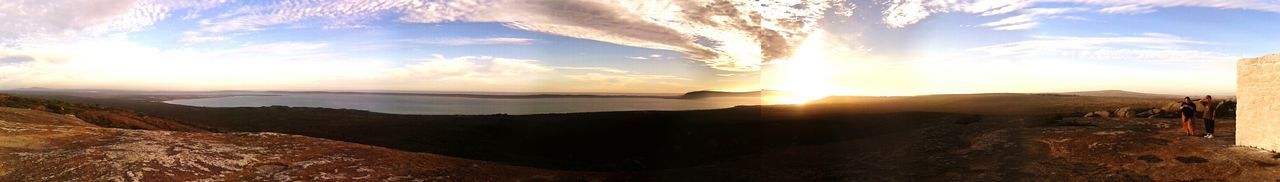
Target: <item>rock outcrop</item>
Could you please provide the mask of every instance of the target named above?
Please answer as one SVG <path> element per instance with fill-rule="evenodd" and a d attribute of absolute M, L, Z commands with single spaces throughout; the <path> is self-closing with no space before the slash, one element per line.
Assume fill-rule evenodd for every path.
<path fill-rule="evenodd" d="M 1090 112 L 1083 116 L 1086 117 L 1105 117 L 1103 118 L 1110 117 L 1112 115 L 1110 111 L 1096 111 L 1094 112 Z"/>
<path fill-rule="evenodd" d="M 1115 111 L 1115 117 L 1124 118 L 1128 118 L 1132 117 L 1138 113 L 1133 109 L 1129 107 L 1123 107 L 1116 110 Z"/>
<path fill-rule="evenodd" d="M 571 176 L 582 177 L 574 173 L 528 168 L 421 153 L 405 152 L 383 148 L 302 136 L 271 133 L 209 133 L 137 130 L 85 126 L 84 121 L 68 120 L 52 122 L 43 119 L 62 115 L 20 109 L 0 108 L 0 138 L 0 181 L 296 181 L 404 181 L 415 180 L 438 181 L 504 181 L 535 178 L 550 180 L 566 180 L 561 177 Z"/>
<path fill-rule="evenodd" d="M 1156 108 L 1130 107 L 1121 107 L 1115 110 L 1105 111 L 1098 111 L 1086 113 L 1083 117 L 1105 117 L 1128 118 L 1175 118 L 1180 117 L 1181 103 L 1179 102 L 1169 102 L 1171 103 L 1163 104 Z M 1235 114 L 1235 102 L 1230 100 L 1215 101 L 1218 106 L 1212 109 L 1217 109 L 1217 118 L 1234 118 Z M 1207 108 L 1196 102 L 1197 108 L 1197 114 L 1204 112 Z"/>

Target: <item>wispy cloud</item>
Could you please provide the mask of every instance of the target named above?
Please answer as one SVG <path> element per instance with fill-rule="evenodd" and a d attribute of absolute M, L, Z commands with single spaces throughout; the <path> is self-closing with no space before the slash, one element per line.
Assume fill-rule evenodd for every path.
<path fill-rule="evenodd" d="M 370 22 L 386 18 L 388 14 L 399 15 L 395 20 L 404 23 L 487 22 L 502 23 L 512 28 L 629 46 L 682 52 L 690 59 L 704 62 L 717 69 L 740 71 L 757 71 L 764 62 L 788 57 L 798 43 L 818 27 L 818 22 L 831 10 L 847 11 L 853 8 L 839 0 L 763 1 L 740 0 L 712 1 L 641 1 L 573 0 L 550 1 L 534 0 L 461 0 L 439 1 L 365 0 L 312 1 L 306 0 L 288 0 L 246 4 L 234 7 L 223 7 L 218 11 L 204 12 L 227 1 L 217 0 L 189 1 L 129 0 L 74 0 L 70 1 L 0 1 L 0 12 L 20 12 L 21 17 L 7 18 L 17 20 L 0 22 L 0 39 L 30 38 L 34 35 L 61 35 L 100 27 L 128 32 L 139 30 L 165 18 L 180 18 L 197 22 L 198 29 L 185 32 L 179 40 L 186 44 L 232 41 L 247 33 L 283 28 L 303 27 L 327 29 L 366 28 L 373 26 Z M 529 44 L 525 39 L 477 39 L 436 42 L 448 45 Z M 173 17 L 169 12 L 187 12 Z M 26 12 L 31 9 L 44 9 L 48 11 Z"/>
<path fill-rule="evenodd" d="M 413 79 L 447 81 L 455 80 L 477 82 L 496 82 L 503 78 L 553 71 L 555 69 L 538 64 L 536 60 L 516 59 L 500 58 L 485 56 L 467 56 L 452 58 L 446 58 L 437 54 L 435 57 L 425 60 L 391 71 L 392 75 L 405 79 Z"/>
<path fill-rule="evenodd" d="M 39 38 L 55 36 L 71 36 L 86 30 L 108 24 L 118 17 L 130 12 L 136 5 L 131 1 L 118 0 L 114 1 L 74 0 L 72 1 L 8 1 L 0 2 L 0 15 L 4 16 L 4 21 L 0 21 L 0 41 L 11 42 L 26 38 Z M 89 9 L 94 11 L 83 11 Z"/>
<path fill-rule="evenodd" d="M 235 48 L 212 51 L 207 52 L 210 56 L 219 57 L 233 57 L 256 56 L 270 55 L 289 54 L 303 54 L 312 53 L 329 47 L 329 44 L 325 43 L 297 42 L 272 42 L 274 43 L 244 45 Z"/>
<path fill-rule="evenodd" d="M 668 75 L 654 75 L 632 74 L 613 74 L 591 73 L 576 75 L 567 75 L 566 78 L 577 81 L 617 87 L 618 86 L 624 86 L 636 84 L 658 84 L 675 85 L 684 82 L 691 81 L 691 79 Z"/>
<path fill-rule="evenodd" d="M 69 38 L 84 37 L 94 37 L 141 30 L 153 24 L 170 16 L 170 12 L 181 9 L 187 9 L 196 11 L 206 9 L 225 2 L 220 0 L 162 1 L 108 0 L 67 0 L 65 1 L 0 1 L 0 16 L 4 16 L 4 21 L 0 21 L 0 45 L 18 45 L 45 41 L 64 41 Z"/>
<path fill-rule="evenodd" d="M 492 38 L 458 38 L 452 39 L 430 40 L 410 40 L 409 42 L 424 44 L 456 46 L 477 45 L 528 45 L 537 42 L 533 39 L 523 38 L 499 37 Z"/>
<path fill-rule="evenodd" d="M 1036 21 L 1047 16 L 1076 12 L 1087 11 L 1085 8 L 1032 8 L 1030 9 L 1025 9 L 1021 10 L 1022 14 L 1001 19 L 997 21 L 982 24 L 982 26 L 989 27 L 993 27 L 994 30 L 1023 30 L 1033 28 L 1041 24 Z"/>
<path fill-rule="evenodd" d="M 352 61 L 327 57 L 313 57 L 302 64 L 292 59 L 280 59 L 295 56 L 286 52 L 267 55 L 256 54 L 246 49 L 277 50 L 294 50 L 313 49 L 317 46 L 274 44 L 251 46 L 238 50 L 199 51 L 191 49 L 177 49 L 167 50 L 119 41 L 100 41 L 66 44 L 17 50 L 0 51 L 0 57 L 26 57 L 27 61 L 0 65 L 0 85 L 8 87 L 40 86 L 66 88 L 166 89 L 177 90 L 206 90 L 232 88 L 261 89 L 266 88 L 291 88 L 311 85 L 339 83 L 326 80 L 358 81 L 370 75 L 382 75 L 384 68 L 375 61 Z"/>
<path fill-rule="evenodd" d="M 691 59 L 705 62 L 715 68 L 742 71 L 757 70 L 763 62 L 788 56 L 796 44 L 817 27 L 817 23 L 836 0 L 790 1 L 683 1 L 668 2 L 650 1 L 606 1 L 590 0 L 530 1 L 517 0 L 500 2 L 490 1 L 479 1 L 428 3 L 420 8 L 408 9 L 409 15 L 400 20 L 410 22 L 430 23 L 445 22 L 503 22 L 514 28 L 630 46 L 684 52 Z M 712 45 L 699 44 L 699 39 L 717 43 Z"/>
<path fill-rule="evenodd" d="M 641 60 L 653 60 L 666 59 L 666 57 L 662 55 L 656 54 L 650 54 L 652 55 L 642 56 L 633 56 L 627 57 L 628 59 Z"/>
<path fill-rule="evenodd" d="M 0 65 L 7 64 L 20 63 L 34 61 L 34 58 L 28 56 L 16 55 L 14 56 L 0 56 Z"/>
<path fill-rule="evenodd" d="M 616 73 L 620 74 L 625 73 L 629 73 L 630 71 L 623 70 L 614 68 L 600 67 L 565 67 L 561 66 L 563 67 L 551 67 L 553 68 L 563 70 L 585 71 L 605 72 L 608 73 Z"/>
<path fill-rule="evenodd" d="M 1222 53 L 1187 49 L 1188 46 L 1214 44 L 1209 42 L 1195 41 L 1172 35 L 1157 33 L 1147 33 L 1142 35 L 1132 36 L 1085 37 L 1053 36 L 1033 36 L 1033 40 L 1028 40 L 980 47 L 968 49 L 968 51 L 983 53 L 990 56 L 1013 57 L 1030 57 L 1061 56 L 1092 59 L 1154 59 L 1177 60 L 1218 60 L 1231 59 L 1228 55 Z"/>
<path fill-rule="evenodd" d="M 1111 14 L 1133 14 L 1154 12 L 1158 8 L 1181 7 L 1193 7 L 1227 9 L 1240 9 L 1280 13 L 1280 2 L 1259 0 L 1110 0 L 1106 1 L 1090 0 L 894 0 L 887 3 L 883 13 L 883 21 L 887 26 L 898 28 L 913 24 L 935 13 L 957 12 L 978 14 L 984 16 L 1005 14 L 1033 7 L 1034 5 L 1044 3 L 1071 4 L 1091 6 L 1104 6 L 1099 12 Z M 1012 24 L 1019 27 L 1005 28 L 1012 29 L 1024 27 L 1034 27 L 1034 25 L 1028 25 Z"/>
<path fill-rule="evenodd" d="M 1113 6 L 1101 9 L 1098 11 L 1107 14 L 1139 14 L 1155 12 L 1156 11 L 1153 7 L 1144 5 L 1132 4 L 1130 5 Z"/>
<path fill-rule="evenodd" d="M 200 33 L 196 32 L 185 32 L 179 41 L 185 44 L 195 44 L 213 42 L 217 42 L 230 40 L 230 36 L 222 36 L 204 35 Z"/>
<path fill-rule="evenodd" d="M 315 28 L 328 29 L 368 28 L 367 21 L 378 19 L 377 14 L 391 12 L 400 12 L 408 8 L 413 8 L 417 1 L 375 0 L 346 0 L 326 1 L 284 0 L 250 6 L 243 6 L 211 16 L 185 15 L 198 20 L 200 29 L 187 33 L 190 38 L 184 38 L 189 43 L 198 43 L 202 41 L 213 41 L 224 40 L 228 37 L 233 37 L 239 33 L 261 31 L 280 27 L 284 25 L 301 26 L 304 21 L 318 22 Z M 210 39 L 206 37 L 214 37 L 217 39 Z"/>

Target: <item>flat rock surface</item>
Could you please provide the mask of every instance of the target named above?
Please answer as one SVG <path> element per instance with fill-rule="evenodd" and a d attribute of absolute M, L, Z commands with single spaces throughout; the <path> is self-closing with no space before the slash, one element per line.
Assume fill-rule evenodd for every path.
<path fill-rule="evenodd" d="M 96 126 L 94 125 L 79 119 L 71 115 L 66 115 L 58 114 L 35 110 L 20 108 L 0 107 L 0 120 L 4 120 L 18 122 L 26 122 L 38 124 L 66 125 L 75 126 Z"/>
<path fill-rule="evenodd" d="M 119 129 L 65 125 L 33 124 L 0 120 L 0 181 L 298 181 L 508 181 L 520 179 L 529 180 L 567 180 L 581 178 L 604 178 L 592 174 L 535 169 L 421 153 L 414 153 L 356 144 L 301 136 L 270 133 L 197 133 Z"/>

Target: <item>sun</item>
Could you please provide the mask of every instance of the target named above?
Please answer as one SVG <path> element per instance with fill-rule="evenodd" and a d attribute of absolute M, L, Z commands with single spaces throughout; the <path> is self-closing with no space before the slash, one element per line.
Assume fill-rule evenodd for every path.
<path fill-rule="evenodd" d="M 764 71 L 765 81 L 769 83 L 768 89 L 782 92 L 768 99 L 771 104 L 802 104 L 832 95 L 836 90 L 832 77 L 836 74 L 835 66 L 830 58 L 826 48 L 825 32 L 815 31 L 798 46 L 789 58 L 772 62 L 769 68 Z"/>

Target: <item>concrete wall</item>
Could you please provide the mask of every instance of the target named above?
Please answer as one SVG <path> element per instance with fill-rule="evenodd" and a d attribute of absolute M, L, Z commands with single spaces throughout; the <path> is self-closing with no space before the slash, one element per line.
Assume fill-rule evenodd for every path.
<path fill-rule="evenodd" d="M 1243 59 L 1237 62 L 1238 76 L 1237 81 L 1238 86 L 1237 95 L 1238 103 L 1237 107 L 1236 144 L 1261 148 L 1273 151 L 1280 151 L 1280 54 L 1275 54 L 1257 58 Z"/>

